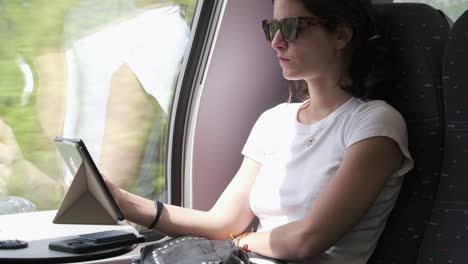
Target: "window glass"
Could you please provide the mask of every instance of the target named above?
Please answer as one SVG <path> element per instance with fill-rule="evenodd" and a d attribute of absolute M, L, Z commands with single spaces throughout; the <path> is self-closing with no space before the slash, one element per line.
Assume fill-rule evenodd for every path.
<path fill-rule="evenodd" d="M 166 199 L 165 161 L 166 137 L 168 122 L 176 80 L 187 47 L 196 0 L 52 0 L 24 0 L 20 1 L 0 1 L 0 131 L 0 215 L 28 211 L 57 209 L 72 180 L 52 141 L 56 136 L 82 138 L 101 172 L 121 187 L 148 198 Z"/>
<path fill-rule="evenodd" d="M 398 2 L 403 3 L 407 2 L 420 3 L 425 3 L 430 5 L 438 9 L 443 11 L 447 16 L 449 16 L 452 21 L 456 21 L 461 14 L 466 10 L 468 9 L 468 0 L 396 0 L 393 2 L 398 3 Z"/>

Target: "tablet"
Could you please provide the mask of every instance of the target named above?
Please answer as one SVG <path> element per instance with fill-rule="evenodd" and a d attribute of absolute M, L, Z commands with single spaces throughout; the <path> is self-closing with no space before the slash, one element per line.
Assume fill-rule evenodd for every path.
<path fill-rule="evenodd" d="M 57 224 L 116 224 L 124 219 L 122 212 L 113 198 L 85 145 L 81 139 L 55 137 L 54 141 L 68 169 L 74 178 L 58 210 L 53 222 Z"/>

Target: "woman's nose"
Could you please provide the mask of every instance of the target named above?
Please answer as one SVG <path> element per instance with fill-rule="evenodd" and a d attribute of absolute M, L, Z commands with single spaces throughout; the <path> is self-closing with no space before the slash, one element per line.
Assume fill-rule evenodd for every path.
<path fill-rule="evenodd" d="M 277 49 L 282 49 L 286 47 L 287 43 L 283 38 L 282 34 L 281 33 L 279 29 L 275 34 L 272 40 L 271 44 L 272 48 Z"/>

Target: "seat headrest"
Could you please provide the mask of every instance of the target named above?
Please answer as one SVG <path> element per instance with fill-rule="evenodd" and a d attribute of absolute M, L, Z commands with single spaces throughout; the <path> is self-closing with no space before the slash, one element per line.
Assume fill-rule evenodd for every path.
<path fill-rule="evenodd" d="M 468 143 L 468 85 L 468 77 L 466 70 L 468 63 L 468 10 L 454 23 L 446 45 L 443 66 L 443 88 L 445 104 L 445 143 L 442 175 L 440 182 L 430 223 L 424 235 L 424 240 L 419 253 L 419 263 L 430 262 L 434 260 L 438 263 L 465 263 L 468 258 L 467 249 L 458 245 L 464 245 L 463 235 L 467 230 L 468 199 L 466 175 L 468 170 Z M 450 249 L 445 251 L 440 249 Z"/>
<path fill-rule="evenodd" d="M 450 27 L 439 11 L 428 5 L 424 4 L 399 3 L 397 4 L 375 4 L 376 12 L 377 33 L 381 35 L 376 44 L 375 64 L 373 73 L 375 84 L 370 92 L 370 97 L 386 100 L 401 112 L 407 119 L 419 119 L 424 112 L 428 112 L 424 115 L 434 116 L 439 110 L 434 105 L 434 101 L 437 101 L 441 90 L 441 63 L 445 41 Z"/>
<path fill-rule="evenodd" d="M 468 67 L 468 10 L 455 21 L 446 46 L 443 67 L 444 76 L 443 74 L 444 97 L 451 102 L 446 105 L 446 116 L 448 124 L 453 123 L 465 124 L 468 119 L 468 112 L 465 112 L 468 104 L 468 91 L 467 87 L 468 81 L 468 75 L 466 71 Z M 467 126 L 463 128 L 468 128 Z"/>

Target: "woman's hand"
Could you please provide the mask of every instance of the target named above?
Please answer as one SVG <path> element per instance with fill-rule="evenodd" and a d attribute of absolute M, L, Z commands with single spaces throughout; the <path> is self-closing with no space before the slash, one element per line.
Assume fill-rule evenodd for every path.
<path fill-rule="evenodd" d="M 157 212 L 155 212 L 155 207 L 153 201 L 147 199 L 131 193 L 124 190 L 120 188 L 115 184 L 107 177 L 101 173 L 104 181 L 121 211 L 125 219 L 131 222 L 141 225 L 145 226 L 149 226 L 152 222 Z"/>
<path fill-rule="evenodd" d="M 109 178 L 104 175 L 102 175 L 103 179 L 105 183 L 112 195 L 114 199 L 121 208 L 122 198 L 122 190 L 109 179 Z"/>

